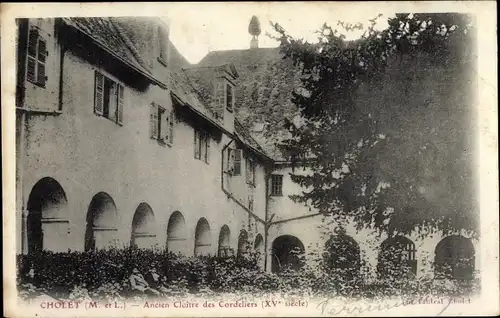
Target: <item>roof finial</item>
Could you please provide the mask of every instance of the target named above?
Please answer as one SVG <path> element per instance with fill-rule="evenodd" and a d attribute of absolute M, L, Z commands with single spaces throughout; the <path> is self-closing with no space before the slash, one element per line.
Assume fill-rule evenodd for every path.
<path fill-rule="evenodd" d="M 257 17 L 253 15 L 250 21 L 248 28 L 248 32 L 252 35 L 252 39 L 250 43 L 250 48 L 258 48 L 258 37 L 261 33 L 260 22 Z"/>

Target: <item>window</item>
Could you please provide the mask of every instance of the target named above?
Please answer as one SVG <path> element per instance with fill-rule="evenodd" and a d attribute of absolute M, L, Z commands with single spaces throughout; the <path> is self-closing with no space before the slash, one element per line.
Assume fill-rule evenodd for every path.
<path fill-rule="evenodd" d="M 158 52 L 158 59 L 162 64 L 166 65 L 167 57 L 167 35 L 165 31 L 162 27 L 158 27 L 158 47 L 159 45 Z"/>
<path fill-rule="evenodd" d="M 173 111 L 167 112 L 164 108 L 159 105 L 152 103 L 150 113 L 150 130 L 151 138 L 159 141 L 160 143 L 172 145 L 173 143 L 173 135 L 174 115 Z"/>
<path fill-rule="evenodd" d="M 210 143 L 210 137 L 208 133 L 199 130 L 195 130 L 194 139 L 194 151 L 195 151 L 194 155 L 195 159 L 203 160 L 205 163 L 209 163 Z"/>
<path fill-rule="evenodd" d="M 241 173 L 242 167 L 241 168 L 242 161 L 242 150 L 240 149 L 234 149 L 228 148 L 227 151 L 227 163 L 226 172 L 227 172 L 233 176 L 237 176 L 241 175 L 242 171 Z"/>
<path fill-rule="evenodd" d="M 230 111 L 232 111 L 233 107 L 233 95 L 232 86 L 228 84 L 226 84 L 226 108 Z"/>
<path fill-rule="evenodd" d="M 247 158 L 246 161 L 246 181 L 248 184 L 255 185 L 255 162 L 251 158 Z"/>
<path fill-rule="evenodd" d="M 234 176 L 238 176 L 241 175 L 241 166 L 242 154 L 242 150 L 240 149 L 234 149 L 234 159 L 233 170 L 233 174 Z"/>
<path fill-rule="evenodd" d="M 47 79 L 46 72 L 46 57 L 48 53 L 46 49 L 46 40 L 42 38 L 39 34 L 39 30 L 35 27 L 31 27 L 29 31 L 28 38 L 27 61 L 26 73 L 26 77 L 28 81 L 37 85 L 41 87 L 45 88 Z"/>
<path fill-rule="evenodd" d="M 100 73 L 97 70 L 95 73 L 94 112 L 98 115 L 105 117 L 115 122 L 120 125 L 123 125 L 123 116 L 124 94 L 124 87 Z"/>
<path fill-rule="evenodd" d="M 271 195 L 274 196 L 282 196 L 282 189 L 283 179 L 283 175 L 274 175 L 274 173 L 271 177 Z"/>
<path fill-rule="evenodd" d="M 172 145 L 173 144 L 174 132 L 174 123 L 175 117 L 173 109 L 169 114 L 169 120 L 168 118 L 169 123 L 168 128 L 168 136 L 167 140 L 168 144 Z"/>

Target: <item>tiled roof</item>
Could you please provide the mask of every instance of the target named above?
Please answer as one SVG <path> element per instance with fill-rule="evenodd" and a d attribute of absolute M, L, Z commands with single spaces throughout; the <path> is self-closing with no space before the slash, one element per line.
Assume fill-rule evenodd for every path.
<path fill-rule="evenodd" d="M 204 103 L 198 95 L 191 84 L 189 79 L 184 72 L 180 71 L 178 72 L 173 71 L 169 72 L 170 82 L 170 87 L 173 93 L 183 102 L 210 121 L 214 124 L 223 129 L 222 124 L 217 121 L 214 114 Z"/>
<path fill-rule="evenodd" d="M 116 26 L 108 18 L 96 17 L 73 17 L 69 18 L 63 18 L 64 22 L 90 37 L 101 47 L 119 59 L 152 80 L 159 82 L 158 80 L 154 78 L 141 59 L 139 55 L 129 43 L 123 34 L 117 30 Z"/>
<path fill-rule="evenodd" d="M 185 57 L 181 54 L 173 43 L 169 40 L 169 48 L 171 48 L 169 56 L 169 67 L 173 68 L 177 70 L 184 68 L 187 68 L 192 66 Z"/>
<path fill-rule="evenodd" d="M 284 60 L 278 48 L 253 48 L 255 49 L 219 51 L 211 52 L 200 61 L 198 65 L 203 66 L 216 65 L 224 63 L 233 63 L 239 75 L 235 89 L 236 104 L 235 106 L 237 118 L 247 130 L 251 131 L 255 124 L 265 124 L 263 131 L 251 133 L 253 137 L 267 153 L 277 160 L 283 160 L 282 155 L 276 145 L 289 135 L 283 125 L 286 118 L 291 120 L 297 113 L 297 107 L 290 101 L 292 92 L 295 88 L 300 87 L 300 71 L 288 60 Z"/>
<path fill-rule="evenodd" d="M 211 109 L 210 86 L 216 73 L 222 71 L 226 72 L 237 78 L 238 74 L 234 66 L 226 61 L 216 66 L 191 68 L 189 63 L 178 51 L 170 41 L 169 65 L 171 64 L 171 70 L 168 74 L 168 80 L 170 84 L 171 93 L 185 105 L 225 132 L 223 124 L 218 121 Z M 153 77 L 151 70 L 132 41 L 127 37 L 127 33 L 122 28 L 122 23 L 128 22 L 119 18 L 84 17 L 76 17 L 74 18 L 63 18 L 66 24 L 77 29 L 91 38 L 100 46 L 120 60 L 141 73 L 160 84 L 165 85 Z M 243 143 L 258 152 L 265 155 L 265 152 L 240 123 L 235 120 L 235 133 Z"/>
<path fill-rule="evenodd" d="M 236 136 L 240 139 L 241 142 L 249 147 L 253 148 L 256 151 L 270 158 L 269 154 L 261 146 L 253 137 L 249 131 L 249 130 L 244 127 L 237 119 L 235 119 L 234 126 Z"/>
<path fill-rule="evenodd" d="M 216 77 L 216 71 L 214 68 L 202 67 L 197 67 L 191 68 L 182 69 L 182 71 L 189 80 L 190 83 L 194 89 L 194 91 L 207 108 L 211 109 L 212 105 L 213 82 Z"/>
<path fill-rule="evenodd" d="M 265 60 L 272 60 L 281 59 L 281 55 L 278 48 L 258 48 L 254 49 L 233 50 L 217 51 L 213 51 L 208 53 L 197 65 L 200 66 L 209 66 L 222 65 L 228 63 L 234 63 L 236 66 L 240 64 L 251 65 L 261 62 Z"/>
<path fill-rule="evenodd" d="M 184 72 L 178 72 L 172 71 L 170 74 L 170 86 L 173 94 L 185 104 L 214 125 L 225 131 L 225 128 L 216 118 L 214 114 L 200 96 L 197 90 L 193 86 L 191 82 L 191 78 L 187 76 Z M 244 127 L 236 119 L 234 123 L 235 134 L 240 140 L 244 144 L 261 154 L 269 157 L 265 150 L 257 143 L 248 130 Z"/>

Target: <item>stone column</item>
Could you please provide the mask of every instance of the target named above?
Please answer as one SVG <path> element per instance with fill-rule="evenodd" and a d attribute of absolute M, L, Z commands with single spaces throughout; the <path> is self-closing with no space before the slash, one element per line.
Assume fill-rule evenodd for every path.
<path fill-rule="evenodd" d="M 22 254 L 27 254 L 28 252 L 28 219 L 29 211 L 27 210 L 23 210 L 22 213 L 22 232 L 21 236 L 22 240 Z"/>

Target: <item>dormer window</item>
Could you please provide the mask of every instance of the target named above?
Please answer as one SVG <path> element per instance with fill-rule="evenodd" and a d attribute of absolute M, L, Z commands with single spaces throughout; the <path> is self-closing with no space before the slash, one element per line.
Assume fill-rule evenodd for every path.
<path fill-rule="evenodd" d="M 165 30 L 161 27 L 158 27 L 158 59 L 162 64 L 166 66 L 167 56 L 167 34 Z"/>
<path fill-rule="evenodd" d="M 226 84 L 226 106 L 227 110 L 232 112 L 234 103 L 234 99 L 233 90 L 232 86 L 230 84 Z"/>

